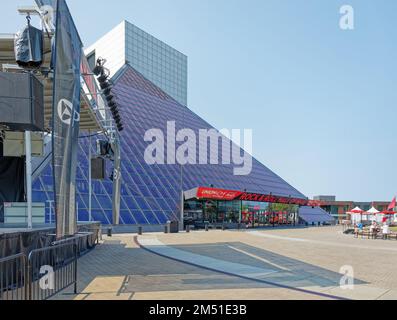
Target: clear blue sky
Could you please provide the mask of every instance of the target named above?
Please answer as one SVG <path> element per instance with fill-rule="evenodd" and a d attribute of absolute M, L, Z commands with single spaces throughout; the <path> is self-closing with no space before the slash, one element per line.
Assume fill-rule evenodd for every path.
<path fill-rule="evenodd" d="M 339 199 L 360 201 L 389 200 L 397 193 L 397 156 L 396 141 L 397 91 L 397 0 L 299 0 L 114 0 L 110 1 L 88 0 L 68 0 L 69 5 L 84 42 L 87 46 L 125 18 L 189 56 L 189 107 L 218 128 L 252 128 L 254 132 L 254 155 L 270 168 L 307 195 L 328 194 L 336 195 Z M 13 32 L 24 23 L 23 18 L 13 14 L 16 6 L 34 1 L 3 1 L 0 25 L 0 32 Z M 339 9 L 344 3 L 354 6 L 356 27 L 354 31 L 340 31 L 339 26 Z"/>

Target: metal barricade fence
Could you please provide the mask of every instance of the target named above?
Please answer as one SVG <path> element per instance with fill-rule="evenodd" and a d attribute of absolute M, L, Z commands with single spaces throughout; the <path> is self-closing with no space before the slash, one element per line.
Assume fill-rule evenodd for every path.
<path fill-rule="evenodd" d="M 77 264 L 79 257 L 92 249 L 98 242 L 99 232 L 92 232 L 82 233 L 72 238 L 54 242 L 52 246 L 31 251 L 27 258 L 25 254 L 20 254 L 0 259 L 0 300 L 45 300 L 50 298 L 73 285 L 73 293 L 77 295 Z"/>
<path fill-rule="evenodd" d="M 0 301 L 9 300 L 27 300 L 29 286 L 27 278 L 27 257 L 23 254 L 16 255 L 0 259 Z"/>
<path fill-rule="evenodd" d="M 61 244 L 50 247 L 32 251 L 29 256 L 28 263 L 29 291 L 28 300 L 45 300 L 50 298 L 73 285 L 74 285 L 74 293 L 77 294 L 77 263 L 78 257 L 77 248 L 77 244 L 73 242 Z"/>

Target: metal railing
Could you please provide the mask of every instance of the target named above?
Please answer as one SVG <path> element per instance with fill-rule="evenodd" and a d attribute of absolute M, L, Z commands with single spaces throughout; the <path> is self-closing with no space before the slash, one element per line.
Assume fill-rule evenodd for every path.
<path fill-rule="evenodd" d="M 27 279 L 27 256 L 23 254 L 19 254 L 0 259 L 0 300 L 26 300 L 28 295 L 28 289 L 29 287 Z"/>
<path fill-rule="evenodd" d="M 98 243 L 99 231 L 78 234 L 75 237 L 52 243 L 52 246 L 31 251 L 28 257 L 24 254 L 20 254 L 8 257 L 0 260 L 0 300 L 46 300 L 73 286 L 73 293 L 77 295 L 77 286 L 78 260 L 80 256 L 86 253 Z"/>
<path fill-rule="evenodd" d="M 55 246 L 32 251 L 29 256 L 28 272 L 29 290 L 28 300 L 45 300 L 50 298 L 73 285 L 74 285 L 74 293 L 77 294 L 77 265 L 78 257 L 77 244 L 73 242 L 61 244 Z"/>

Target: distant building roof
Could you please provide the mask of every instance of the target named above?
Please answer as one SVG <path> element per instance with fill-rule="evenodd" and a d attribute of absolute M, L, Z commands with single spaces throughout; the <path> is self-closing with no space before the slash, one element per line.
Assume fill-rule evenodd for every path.
<path fill-rule="evenodd" d="M 315 196 L 313 199 L 317 201 L 328 201 L 326 202 L 336 201 L 336 196 L 331 196 L 321 195 L 319 196 Z"/>

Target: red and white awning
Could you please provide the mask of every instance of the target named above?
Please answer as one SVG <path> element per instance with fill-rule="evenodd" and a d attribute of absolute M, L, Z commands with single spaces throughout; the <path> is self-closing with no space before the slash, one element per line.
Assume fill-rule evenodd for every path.
<path fill-rule="evenodd" d="M 196 199 L 205 200 L 229 201 L 238 200 L 243 201 L 260 202 L 275 203 L 296 205 L 303 206 L 307 206 L 309 201 L 308 199 L 296 198 L 262 194 L 252 193 L 241 191 L 232 190 L 220 189 L 205 187 L 200 187 L 187 191 L 184 194 L 186 200 Z"/>

